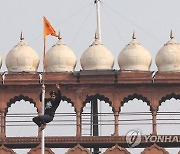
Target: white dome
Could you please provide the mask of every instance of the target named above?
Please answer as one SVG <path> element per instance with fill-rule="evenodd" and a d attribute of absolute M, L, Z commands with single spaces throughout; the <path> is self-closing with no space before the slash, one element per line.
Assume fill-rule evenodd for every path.
<path fill-rule="evenodd" d="M 166 43 L 159 51 L 156 56 L 156 59 L 155 59 L 157 67 L 158 67 L 158 71 L 180 71 L 180 44 L 176 43 L 176 42 L 172 36 L 171 35 L 171 40 Z"/>
<path fill-rule="evenodd" d="M 38 55 L 30 46 L 25 43 L 21 35 L 21 41 L 11 50 L 9 52 L 6 57 L 6 66 L 8 70 L 8 72 L 36 72 L 39 65 L 39 59 Z"/>
<path fill-rule="evenodd" d="M 93 42 L 92 45 L 90 45 L 88 49 L 86 49 L 84 53 L 82 55 L 80 60 L 81 66 L 83 70 L 109 70 L 113 69 L 114 62 L 114 58 L 112 54 L 104 45 L 100 43 L 98 38 L 95 38 L 94 44 Z"/>
<path fill-rule="evenodd" d="M 73 72 L 77 62 L 76 58 L 72 50 L 65 44 L 63 42 L 61 38 L 59 38 L 59 40 L 48 52 L 47 50 L 46 56 L 46 60 L 45 71 L 48 72 Z"/>
<path fill-rule="evenodd" d="M 151 56 L 148 50 L 146 49 L 139 43 L 138 42 L 133 33 L 133 38 L 131 42 L 119 53 L 118 59 L 118 63 L 121 70 L 126 71 L 149 71 L 151 64 L 152 61 Z"/>

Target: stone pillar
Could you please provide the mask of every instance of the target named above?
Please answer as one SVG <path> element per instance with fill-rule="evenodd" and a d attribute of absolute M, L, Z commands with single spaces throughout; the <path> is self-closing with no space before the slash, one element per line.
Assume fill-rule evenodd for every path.
<path fill-rule="evenodd" d="M 75 103 L 74 106 L 75 104 L 76 119 L 76 136 L 81 136 L 82 134 L 82 129 L 81 116 L 83 105 L 82 103 L 85 99 L 86 94 L 82 93 L 84 92 L 84 89 L 78 89 L 76 92 L 75 98 L 73 102 Z"/>
<path fill-rule="evenodd" d="M 112 135 L 116 136 L 119 136 L 119 126 L 118 128 L 119 124 L 119 110 L 114 110 L 114 117 L 115 121 L 114 126 L 114 134 Z"/>
<path fill-rule="evenodd" d="M 6 135 L 6 129 L 5 131 L 6 127 L 5 129 L 6 124 L 4 123 L 6 123 L 5 120 L 5 110 L 2 110 L 1 113 L 1 122 L 0 120 L 1 124 L 1 128 L 0 137 L 2 137 L 2 138 L 6 136 L 5 133 Z"/>
<path fill-rule="evenodd" d="M 78 109 L 76 111 L 76 136 L 81 136 L 81 111 L 82 110 Z"/>
<path fill-rule="evenodd" d="M 157 135 L 157 111 L 158 110 L 154 109 L 152 111 L 152 135 Z"/>
<path fill-rule="evenodd" d="M 151 106 L 152 118 L 152 135 L 157 135 L 157 113 L 159 105 L 159 101 L 161 98 L 161 97 L 158 91 L 155 91 L 155 89 L 153 89 L 152 94 Z"/>
<path fill-rule="evenodd" d="M 114 93 L 113 103 L 113 107 L 114 119 L 114 131 L 113 136 L 119 136 L 119 114 L 121 106 L 120 101 L 121 100 L 124 98 L 119 98 L 119 94 L 116 90 Z"/>

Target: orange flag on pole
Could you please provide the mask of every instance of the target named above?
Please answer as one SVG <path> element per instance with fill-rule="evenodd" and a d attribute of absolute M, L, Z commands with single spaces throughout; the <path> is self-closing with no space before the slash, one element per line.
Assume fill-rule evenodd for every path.
<path fill-rule="evenodd" d="M 44 22 L 44 39 L 47 35 L 51 35 L 57 37 L 59 36 L 57 35 L 55 30 L 54 29 L 51 25 L 49 21 L 44 17 L 43 16 Z"/>
<path fill-rule="evenodd" d="M 45 65 L 45 59 L 46 53 L 45 55 L 46 47 L 46 37 L 47 35 L 51 35 L 57 37 L 59 36 L 57 35 L 55 30 L 54 29 L 51 25 L 49 21 L 44 17 L 43 16 L 44 26 L 44 48 L 43 63 L 43 71 L 44 73 Z"/>

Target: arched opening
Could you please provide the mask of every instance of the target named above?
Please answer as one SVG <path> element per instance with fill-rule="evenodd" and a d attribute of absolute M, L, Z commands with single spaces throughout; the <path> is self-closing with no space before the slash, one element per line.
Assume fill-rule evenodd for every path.
<path fill-rule="evenodd" d="M 173 93 L 171 94 L 161 98 L 160 102 L 160 106 L 158 107 L 157 116 L 157 134 L 160 135 L 175 135 L 179 134 L 180 124 L 180 95 L 178 95 Z M 179 152 L 179 148 L 165 148 L 170 154 L 174 154 Z"/>
<path fill-rule="evenodd" d="M 67 102 L 68 101 L 61 101 L 60 104 L 57 109 L 55 113 L 54 120 L 47 124 L 45 131 L 45 135 L 48 136 L 75 136 L 76 132 L 76 114 L 74 110 L 74 107 L 72 107 L 72 104 Z"/>
<path fill-rule="evenodd" d="M 112 107 L 109 106 L 109 104 L 104 102 L 105 101 L 99 101 L 101 100 L 97 99 L 97 106 L 96 106 L 98 110 L 96 111 L 98 112 L 97 116 L 95 112 L 93 115 L 93 105 L 91 105 L 95 102 L 91 101 L 88 103 L 86 105 L 83 109 L 82 116 L 82 135 L 85 136 L 93 136 L 93 126 L 94 125 L 96 125 L 96 122 L 93 123 L 93 116 L 97 118 L 98 120 L 98 126 L 100 127 L 97 127 L 98 129 L 99 136 L 111 136 L 112 132 L 113 134 L 114 126 L 114 115 L 112 111 Z"/>
<path fill-rule="evenodd" d="M 17 101 L 13 104 L 7 109 L 6 120 L 6 136 L 9 137 L 24 137 L 37 136 L 37 128 L 32 121 L 32 119 L 37 113 L 37 109 L 33 104 L 28 101 L 20 100 L 21 101 Z M 30 149 L 13 149 L 16 153 L 21 154 L 27 153 Z"/>
<path fill-rule="evenodd" d="M 140 135 L 151 134 L 152 132 L 152 115 L 150 109 L 150 108 L 147 104 L 147 103 L 137 99 L 138 98 L 131 98 L 125 102 L 123 108 L 122 106 L 121 111 L 119 117 L 119 134 L 122 135 L 126 136 L 127 135 L 133 131 L 139 131 L 140 133 Z M 144 148 L 136 148 L 138 147 L 130 148 L 132 147 L 126 149 L 131 153 L 140 153 L 142 152 Z"/>
<path fill-rule="evenodd" d="M 175 95 L 174 99 L 173 97 L 169 98 L 170 95 L 166 97 L 161 104 L 158 109 L 157 116 L 157 134 L 160 135 L 175 135 L 179 134 L 180 126 L 180 101 Z M 177 148 L 164 148 L 171 154 L 178 153 L 179 151 L 179 149 Z"/>
<path fill-rule="evenodd" d="M 96 95 L 92 96 L 89 96 L 91 97 L 87 98 L 84 104 L 86 106 L 83 108 L 82 117 L 82 136 L 112 136 L 110 135 L 114 133 L 114 115 L 112 110 L 111 103 L 108 98 L 103 96 L 104 95 Z M 101 153 L 105 151 L 105 149 L 100 149 L 97 148 L 93 149 L 88 149 L 92 152 L 93 150 L 94 152 L 101 151 Z"/>
<path fill-rule="evenodd" d="M 171 98 L 170 100 L 166 100 L 159 106 L 157 114 L 157 134 L 160 135 L 175 135 L 179 134 L 180 126 L 180 101 L 179 99 Z M 164 129 L 165 128 L 167 129 Z"/>
<path fill-rule="evenodd" d="M 122 135 L 126 135 L 129 131 L 136 130 L 134 131 L 139 130 L 142 135 L 148 135 L 152 133 L 152 114 L 150 110 L 150 106 L 146 104 L 150 104 L 147 99 L 143 99 L 138 97 L 138 94 L 136 98 L 136 96 L 132 97 L 132 96 L 127 97 L 130 99 L 126 99 L 123 103 L 123 105 L 120 112 L 119 119 L 119 134 Z M 139 96 L 141 96 L 140 94 Z M 145 102 L 146 101 L 148 102 Z"/>
<path fill-rule="evenodd" d="M 83 107 L 82 118 L 82 135 L 85 136 L 109 136 L 113 133 L 114 127 L 114 115 L 112 111 L 112 107 L 110 107 L 110 103 L 105 100 L 104 101 L 102 96 L 100 97 L 96 95 L 94 96 L 92 96 L 85 105 L 84 109 Z"/>
<path fill-rule="evenodd" d="M 17 137 L 22 136 L 20 137 L 29 136 L 36 136 L 37 134 L 37 129 L 32 120 L 32 119 L 37 113 L 37 108 L 33 106 L 35 105 L 33 104 L 28 101 L 20 100 L 21 101 L 16 101 L 14 105 L 13 103 L 10 108 L 9 106 L 6 116 L 6 136 L 13 137 Z"/>

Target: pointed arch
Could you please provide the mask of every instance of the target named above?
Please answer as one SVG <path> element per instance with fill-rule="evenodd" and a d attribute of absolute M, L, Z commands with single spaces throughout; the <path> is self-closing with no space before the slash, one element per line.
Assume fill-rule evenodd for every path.
<path fill-rule="evenodd" d="M 29 101 L 31 105 L 32 104 L 33 104 L 35 108 L 36 106 L 36 104 L 33 99 L 27 96 L 21 95 L 17 96 L 14 96 L 14 98 L 12 98 L 8 101 L 10 102 L 7 102 L 7 106 L 5 110 L 5 116 L 7 114 L 9 106 L 10 108 L 11 106 L 11 105 L 16 103 L 16 101 L 24 100 L 25 101 Z M 38 109 L 37 107 L 37 111 L 38 113 Z"/>
<path fill-rule="evenodd" d="M 161 104 L 167 100 L 169 100 L 173 98 L 177 99 L 175 100 L 180 99 L 180 94 L 172 93 L 170 94 L 169 94 L 165 96 L 164 96 L 159 100 L 159 104 L 158 109 L 159 111 L 159 106 L 161 106 Z"/>
<path fill-rule="evenodd" d="M 98 94 L 94 94 L 96 95 L 91 95 L 86 97 L 85 101 L 83 103 L 83 108 L 86 104 L 87 103 L 88 103 L 94 99 L 99 99 L 101 101 L 106 101 L 104 102 L 110 104 L 108 105 L 112 107 L 112 101 L 108 100 L 110 99 L 104 95 Z"/>
<path fill-rule="evenodd" d="M 81 109 L 82 113 L 82 117 L 81 115 L 82 121 L 82 135 L 92 135 L 92 130 L 96 128 L 93 128 L 93 124 L 92 123 L 95 118 L 97 123 L 99 128 L 101 128 L 101 131 L 99 131 L 100 136 L 103 135 L 109 136 L 109 135 L 113 133 L 113 128 L 114 126 L 109 122 L 114 120 L 114 117 L 112 103 L 109 98 L 104 95 L 99 94 L 95 94 L 93 95 L 87 96 L 84 102 L 83 103 L 83 108 Z M 94 103 L 96 104 L 94 109 Z M 103 106 L 103 107 L 101 106 L 102 104 Z M 103 122 L 104 124 L 104 125 L 102 124 Z M 95 109 L 96 111 L 93 110 Z M 87 119 L 89 120 L 84 120 Z M 98 123 L 97 121 L 98 118 Z M 86 122 L 88 121 L 89 123 Z M 92 115 L 93 113 L 93 117 Z M 97 101 L 94 101 L 95 100 Z"/>
<path fill-rule="evenodd" d="M 65 96 L 62 96 L 62 101 L 66 101 L 71 104 L 72 107 L 74 107 L 74 102 L 69 98 Z"/>
<path fill-rule="evenodd" d="M 148 106 L 150 106 L 150 110 L 152 111 L 151 103 L 150 102 L 147 98 L 148 97 L 144 97 L 144 96 L 140 94 L 135 93 L 131 95 L 126 96 L 128 97 L 124 97 L 124 98 L 121 102 L 121 107 L 123 107 L 125 103 L 128 103 L 128 101 L 132 100 L 136 98 L 136 99 L 141 100 L 146 103 L 147 103 Z"/>
<path fill-rule="evenodd" d="M 35 101 L 31 98 L 27 96 L 25 96 L 21 94 L 22 95 L 16 96 L 15 95 L 13 99 L 12 97 L 9 101 L 8 103 L 7 101 L 7 107 L 5 111 L 5 114 L 7 114 L 8 108 L 11 107 L 12 104 L 15 104 L 16 101 L 24 100 L 25 101 L 29 101 L 30 103 L 31 105 L 31 103 L 35 105 L 33 106 L 36 107 L 36 105 Z M 66 102 L 71 103 L 72 106 L 74 106 L 74 102 L 71 102 L 73 101 L 69 98 L 65 96 L 63 96 L 62 99 L 64 101 L 68 101 Z M 37 107 L 37 111 L 38 113 L 38 109 Z"/>

